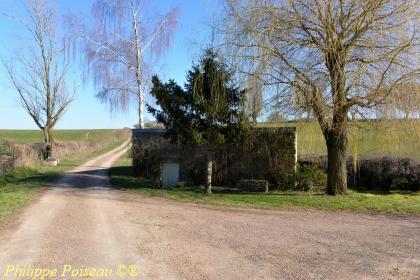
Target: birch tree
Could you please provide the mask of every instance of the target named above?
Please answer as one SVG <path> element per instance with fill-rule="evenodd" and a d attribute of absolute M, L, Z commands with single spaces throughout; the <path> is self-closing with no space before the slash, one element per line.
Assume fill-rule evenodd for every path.
<path fill-rule="evenodd" d="M 43 131 L 45 143 L 50 147 L 48 156 L 51 156 L 54 139 L 52 130 L 68 108 L 75 95 L 75 88 L 69 89 L 67 75 L 69 68 L 69 64 L 64 61 L 64 48 L 60 47 L 60 43 L 58 42 L 56 28 L 57 24 L 56 13 L 56 7 L 47 0 L 29 0 L 25 2 L 26 13 L 26 17 L 22 18 L 18 17 L 12 17 L 22 26 L 23 30 L 27 31 L 24 37 L 28 36 L 26 39 L 21 41 L 14 57 L 9 59 L 2 58 L 3 65 L 7 71 L 11 84 L 19 95 L 22 106 L 31 117 L 38 127 Z"/>
<path fill-rule="evenodd" d="M 80 43 L 82 58 L 86 63 L 88 75 L 90 73 L 98 90 L 97 96 L 100 100 L 109 105 L 111 109 L 128 110 L 131 98 L 134 97 L 137 106 L 139 122 L 139 128 L 144 128 L 144 114 L 145 92 L 151 77 L 150 72 L 151 66 L 150 59 L 158 58 L 169 46 L 176 23 L 178 8 L 171 8 L 166 14 L 148 19 L 147 14 L 149 7 L 142 0 L 97 0 L 92 5 L 90 22 L 86 23 L 79 17 L 73 14 L 68 17 L 68 23 L 74 34 L 70 36 L 70 41 L 74 41 L 75 35 L 82 39 Z"/>
<path fill-rule="evenodd" d="M 328 157 L 328 169 L 327 192 L 334 195 L 346 193 L 347 187 L 346 156 L 348 119 L 350 110 L 358 109 L 367 112 L 387 103 L 395 88 L 402 84 L 410 82 L 418 82 L 420 77 L 419 64 L 419 52 L 420 4 L 419 0 L 268 0 L 261 1 L 250 0 L 226 0 L 226 15 L 224 19 L 223 31 L 228 48 L 227 53 L 242 72 L 253 73 L 256 65 L 266 65 L 262 77 L 267 85 L 277 85 L 279 89 L 275 95 L 281 104 L 293 105 L 294 100 L 298 100 L 300 105 L 306 105 L 306 109 L 316 118 L 322 130 L 326 142 Z"/>

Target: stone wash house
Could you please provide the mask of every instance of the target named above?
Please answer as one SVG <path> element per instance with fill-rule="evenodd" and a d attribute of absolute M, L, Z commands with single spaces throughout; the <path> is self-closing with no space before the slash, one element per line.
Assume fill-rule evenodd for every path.
<path fill-rule="evenodd" d="M 133 129 L 133 161 L 136 176 L 156 180 L 161 186 L 170 187 L 179 183 L 192 186 L 205 184 L 207 163 L 210 153 L 213 163 L 213 185 L 219 186 L 234 187 L 245 181 L 265 181 L 272 189 L 293 182 L 297 162 L 296 127 L 274 127 L 272 128 L 253 128 L 250 139 L 241 145 L 220 145 L 216 146 L 200 145 L 192 147 L 187 147 L 169 142 L 165 137 L 165 129 Z"/>

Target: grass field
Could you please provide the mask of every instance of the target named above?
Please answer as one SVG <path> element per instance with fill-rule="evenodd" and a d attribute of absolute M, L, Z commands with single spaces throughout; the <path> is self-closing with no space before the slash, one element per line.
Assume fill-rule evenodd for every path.
<path fill-rule="evenodd" d="M 79 165 L 91 158 L 111 150 L 123 143 L 127 139 L 122 139 L 105 146 L 98 150 L 83 154 L 75 152 L 74 154 L 67 156 L 60 161 L 60 165 L 56 167 L 36 166 L 30 168 L 22 167 L 8 173 L 4 178 L 0 178 L 0 225 L 5 216 L 6 216 L 17 211 L 27 204 L 28 201 L 38 193 L 42 187 L 56 179 L 58 175 Z M 76 139 L 67 135 L 68 139 Z"/>
<path fill-rule="evenodd" d="M 350 125 L 348 149 L 348 154 L 357 156 L 364 155 L 387 155 L 407 157 L 420 160 L 420 120 L 398 121 L 370 121 L 351 123 Z M 298 155 L 309 154 L 322 155 L 326 155 L 326 145 L 318 123 L 314 122 L 280 122 L 276 123 L 264 123 L 259 125 L 266 127 L 275 126 L 297 126 L 298 151 Z"/>
<path fill-rule="evenodd" d="M 363 193 L 350 190 L 348 195 L 344 196 L 330 196 L 319 193 L 291 192 L 273 192 L 268 194 L 260 193 L 232 193 L 215 187 L 213 195 L 206 195 L 203 188 L 179 188 L 179 187 L 168 189 L 156 188 L 151 181 L 133 177 L 133 169 L 131 163 L 131 159 L 126 156 L 119 161 L 110 171 L 111 181 L 113 185 L 132 192 L 154 197 L 161 197 L 169 199 L 188 202 L 209 204 L 232 207 L 244 207 L 281 210 L 288 209 L 306 209 L 311 208 L 331 210 L 346 210 L 351 211 L 374 212 L 399 213 L 420 215 L 420 193 L 391 193 L 387 194 L 373 193 Z"/>
<path fill-rule="evenodd" d="M 111 135 L 116 129 L 95 129 L 93 130 L 54 130 L 54 136 L 57 141 L 82 141 L 80 140 L 94 141 L 97 139 Z M 20 143 L 39 142 L 43 142 L 44 140 L 43 134 L 41 130 L 0 130 L 0 142 L 6 139 L 11 141 Z"/>
<path fill-rule="evenodd" d="M 362 122 L 352 123 L 350 127 L 349 137 L 348 154 L 357 156 L 364 155 L 387 155 L 407 157 L 420 160 L 420 120 L 414 120 L 412 121 L 390 121 Z M 299 155 L 307 154 L 326 155 L 326 149 L 325 142 L 318 124 L 315 122 L 302 122 L 290 122 L 268 123 L 259 124 L 262 126 L 297 126 L 298 152 Z M 110 129 L 103 130 L 55 130 L 55 138 L 59 141 L 77 141 L 84 140 L 91 141 L 112 134 L 114 130 Z M 15 142 L 43 142 L 43 136 L 41 130 L 0 130 L 0 142 L 5 139 L 8 139 Z"/>

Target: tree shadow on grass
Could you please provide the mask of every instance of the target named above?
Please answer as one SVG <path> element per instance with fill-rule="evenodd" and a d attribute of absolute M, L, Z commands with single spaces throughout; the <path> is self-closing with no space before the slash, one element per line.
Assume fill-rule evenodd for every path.
<path fill-rule="evenodd" d="M 20 168 L 7 173 L 4 177 L 0 179 L 0 186 L 11 184 L 19 185 L 20 184 L 43 185 L 47 185 L 53 182 L 57 179 L 58 173 L 49 172 L 41 173 L 34 169 L 26 168 Z"/>
<path fill-rule="evenodd" d="M 404 195 L 414 195 L 412 196 L 420 195 L 420 191 L 404 190 L 397 190 L 399 189 L 386 191 L 379 189 L 381 188 L 351 188 L 352 191 L 363 194 L 383 195 L 393 195 L 397 194 Z"/>
<path fill-rule="evenodd" d="M 319 192 L 301 191 L 274 191 L 269 193 L 270 195 L 285 196 L 309 196 L 307 195 L 316 196 L 328 196 L 326 195 L 328 194 Z"/>

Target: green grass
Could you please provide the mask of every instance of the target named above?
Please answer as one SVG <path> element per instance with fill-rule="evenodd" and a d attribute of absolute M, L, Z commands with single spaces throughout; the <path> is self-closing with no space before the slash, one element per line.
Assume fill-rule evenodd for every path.
<path fill-rule="evenodd" d="M 350 124 L 348 150 L 348 154 L 357 156 L 364 155 L 385 155 L 409 157 L 420 161 L 420 120 L 384 120 L 382 121 L 361 121 Z M 310 154 L 319 155 L 326 155 L 326 145 L 318 123 L 314 122 L 301 122 L 290 122 L 262 123 L 260 126 L 268 127 L 273 126 L 297 126 L 298 155 Z"/>
<path fill-rule="evenodd" d="M 57 177 L 59 175 L 81 164 L 89 159 L 111 150 L 122 144 L 127 139 L 121 139 L 103 147 L 98 150 L 83 154 L 77 153 L 72 154 L 61 161 L 59 166 L 55 167 L 39 166 L 35 166 L 30 168 L 24 167 L 8 172 L 4 178 L 0 178 L 0 225 L 4 218 L 8 215 L 15 212 L 25 206 L 31 198 L 35 196 L 40 191 L 41 187 L 54 181 Z"/>
<path fill-rule="evenodd" d="M 98 139 L 112 135 L 115 131 L 115 129 L 92 129 L 88 130 L 54 130 L 54 136 L 57 141 L 80 141 L 85 140 L 90 141 L 94 141 Z M 0 130 L 0 142 L 6 139 L 15 142 L 22 143 L 39 142 L 43 142 L 44 140 L 43 134 L 41 130 Z"/>
<path fill-rule="evenodd" d="M 131 165 L 131 159 L 126 156 L 119 161 L 110 171 L 112 185 L 128 191 L 154 197 L 160 197 L 175 200 L 188 202 L 209 204 L 232 207 L 256 208 L 282 210 L 289 209 L 307 209 L 342 210 L 368 212 L 379 212 L 413 214 L 420 215 L 420 193 L 391 193 L 387 194 L 375 193 L 363 193 L 350 190 L 348 195 L 335 197 L 322 194 L 298 192 L 273 192 L 268 194 L 260 193 L 233 193 L 221 188 L 214 188 L 214 193 L 211 195 L 205 195 L 203 187 L 187 188 L 176 187 L 169 189 L 157 188 L 153 181 L 133 177 L 133 169 Z"/>

